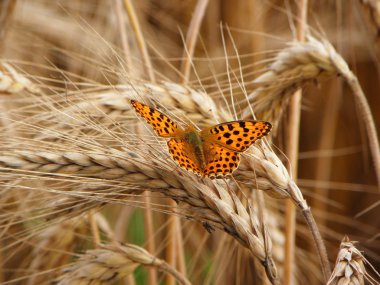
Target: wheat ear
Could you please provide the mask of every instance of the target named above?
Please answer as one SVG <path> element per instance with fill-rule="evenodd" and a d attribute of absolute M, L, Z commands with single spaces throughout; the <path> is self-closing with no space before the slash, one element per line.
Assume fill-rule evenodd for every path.
<path fill-rule="evenodd" d="M 265 73 L 256 78 L 252 83 L 258 87 L 247 97 L 251 105 L 243 111 L 242 116 L 245 118 L 252 116 L 252 110 L 254 110 L 256 117 L 270 121 L 277 125 L 288 102 L 291 96 L 301 85 L 310 80 L 314 80 L 321 76 L 331 76 L 336 74 L 337 72 L 330 58 L 330 47 L 312 37 L 308 37 L 306 42 L 302 42 L 296 41 L 291 43 L 277 54 Z"/>
<path fill-rule="evenodd" d="M 363 285 L 365 284 L 366 269 L 364 263 L 365 263 L 365 259 L 361 252 L 354 246 L 354 242 L 350 241 L 346 235 L 342 241 L 340 247 L 337 258 L 335 266 L 330 278 L 327 283 L 327 285 L 338 285 L 342 284 Z"/>
<path fill-rule="evenodd" d="M 378 182 L 380 188 L 380 147 L 376 128 L 372 114 L 364 93 L 357 78 L 349 68 L 346 62 L 327 40 L 318 40 L 308 35 L 306 42 L 295 42 L 290 44 L 276 56 L 268 71 L 255 79 L 253 83 L 259 86 L 253 93 L 248 96 L 250 107 L 243 111 L 243 118 L 251 117 L 253 109 L 258 117 L 271 121 L 276 125 L 280 119 L 284 109 L 288 102 L 291 95 L 303 84 L 308 81 L 315 80 L 321 76 L 334 76 L 338 75 L 342 76 L 352 91 L 360 111 L 361 115 L 361 119 L 365 124 Z"/>
<path fill-rule="evenodd" d="M 144 249 L 135 245 L 127 244 L 114 244 L 110 245 L 103 245 L 101 249 L 89 250 L 79 258 L 80 259 L 64 270 L 64 273 L 56 280 L 55 284 L 64 285 L 68 284 L 72 285 L 81 284 L 110 284 L 110 282 L 114 282 L 130 274 L 140 265 L 157 267 L 160 270 L 174 276 L 179 283 L 187 285 L 191 284 L 187 279 L 164 261 L 150 254 Z"/>

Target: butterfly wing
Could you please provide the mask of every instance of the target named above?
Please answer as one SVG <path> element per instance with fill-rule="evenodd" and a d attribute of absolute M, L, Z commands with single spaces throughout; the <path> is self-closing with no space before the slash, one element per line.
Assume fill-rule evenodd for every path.
<path fill-rule="evenodd" d="M 205 129 L 200 132 L 203 141 L 211 143 L 215 142 L 217 144 L 230 150 L 237 152 L 242 152 L 249 148 L 255 141 L 267 135 L 270 131 L 272 126 L 269 122 L 263 121 L 233 121 L 231 122 L 223 123 L 210 128 Z"/>
<path fill-rule="evenodd" d="M 230 174 L 237 168 L 240 161 L 239 153 L 226 148 L 216 143 L 206 143 L 204 147 L 205 150 L 206 164 L 202 172 L 203 176 L 210 177 L 225 176 Z"/>
<path fill-rule="evenodd" d="M 131 104 L 135 111 L 149 123 L 157 134 L 162 137 L 172 137 L 177 135 L 180 130 L 176 123 L 175 123 L 169 118 L 165 115 L 158 111 L 146 105 L 134 100 L 130 100 Z"/>
<path fill-rule="evenodd" d="M 201 172 L 199 164 L 194 154 L 194 153 L 188 143 L 184 139 L 176 138 L 171 138 L 167 143 L 171 157 L 183 168 L 187 170 L 191 171 L 201 176 Z"/>

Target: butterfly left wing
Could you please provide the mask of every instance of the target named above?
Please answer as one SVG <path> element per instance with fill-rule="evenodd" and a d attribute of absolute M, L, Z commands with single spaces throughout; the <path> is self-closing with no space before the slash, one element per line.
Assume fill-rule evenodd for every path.
<path fill-rule="evenodd" d="M 131 104 L 137 113 L 141 116 L 152 126 L 154 130 L 159 136 L 164 137 L 173 137 L 177 135 L 181 131 L 177 124 L 165 115 L 158 111 L 146 105 L 134 100 L 130 100 Z"/>
<path fill-rule="evenodd" d="M 188 144 L 184 139 L 176 138 L 171 138 L 167 143 L 171 157 L 183 168 L 187 170 L 191 171 L 199 175 L 202 175 L 201 171 L 200 166 L 192 151 Z"/>
<path fill-rule="evenodd" d="M 249 148 L 255 141 L 267 135 L 270 131 L 272 127 L 270 123 L 265 121 L 233 121 L 231 122 L 224 123 L 202 130 L 200 134 L 202 138 L 205 142 L 215 143 L 232 151 L 238 152 L 242 152 Z"/>
<path fill-rule="evenodd" d="M 239 153 L 226 148 L 215 143 L 205 143 L 204 147 L 206 160 L 206 164 L 202 172 L 203 176 L 210 177 L 226 176 L 230 174 L 237 168 L 240 161 Z"/>

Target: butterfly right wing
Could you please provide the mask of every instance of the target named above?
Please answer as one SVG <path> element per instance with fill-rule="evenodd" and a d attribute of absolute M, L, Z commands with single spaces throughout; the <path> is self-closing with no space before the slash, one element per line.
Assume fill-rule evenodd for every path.
<path fill-rule="evenodd" d="M 173 137 L 177 135 L 181 130 L 176 123 L 171 120 L 170 118 L 158 111 L 150 107 L 135 100 L 130 100 L 131 104 L 135 111 L 149 123 L 153 128 L 157 135 L 164 137 Z"/>
<path fill-rule="evenodd" d="M 203 129 L 200 133 L 203 140 L 210 143 L 214 142 L 221 146 L 236 152 L 242 152 L 249 148 L 255 141 L 267 135 L 270 131 L 272 126 L 269 122 L 263 121 L 233 121 L 220 124 L 209 128 Z"/>
<path fill-rule="evenodd" d="M 225 176 L 230 174 L 237 168 L 240 161 L 239 153 L 235 151 L 226 148 L 216 143 L 209 143 L 207 142 L 204 147 L 205 151 L 206 165 L 202 171 L 202 175 L 208 177 L 212 177 Z"/>

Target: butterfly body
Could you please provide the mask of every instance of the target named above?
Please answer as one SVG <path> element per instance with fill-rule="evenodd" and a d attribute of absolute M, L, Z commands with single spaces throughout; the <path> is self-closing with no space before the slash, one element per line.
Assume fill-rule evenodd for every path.
<path fill-rule="evenodd" d="M 205 153 L 204 146 L 204 142 L 198 131 L 194 130 L 190 130 L 192 131 L 185 132 L 183 136 L 183 140 L 188 143 L 192 150 L 196 159 L 196 165 L 200 168 L 201 172 L 206 164 Z"/>
<path fill-rule="evenodd" d="M 268 134 L 271 128 L 271 123 L 263 121 L 235 121 L 223 123 L 215 126 L 198 131 L 193 126 L 189 126 L 184 130 L 175 123 L 168 117 L 160 112 L 146 105 L 131 99 L 131 103 L 136 112 L 140 114 L 153 128 L 158 135 L 162 137 L 171 138 L 167 143 L 170 155 L 180 166 L 201 176 L 206 177 L 217 177 L 229 175 L 237 168 L 240 160 L 240 153 L 246 150 L 258 139 Z"/>

